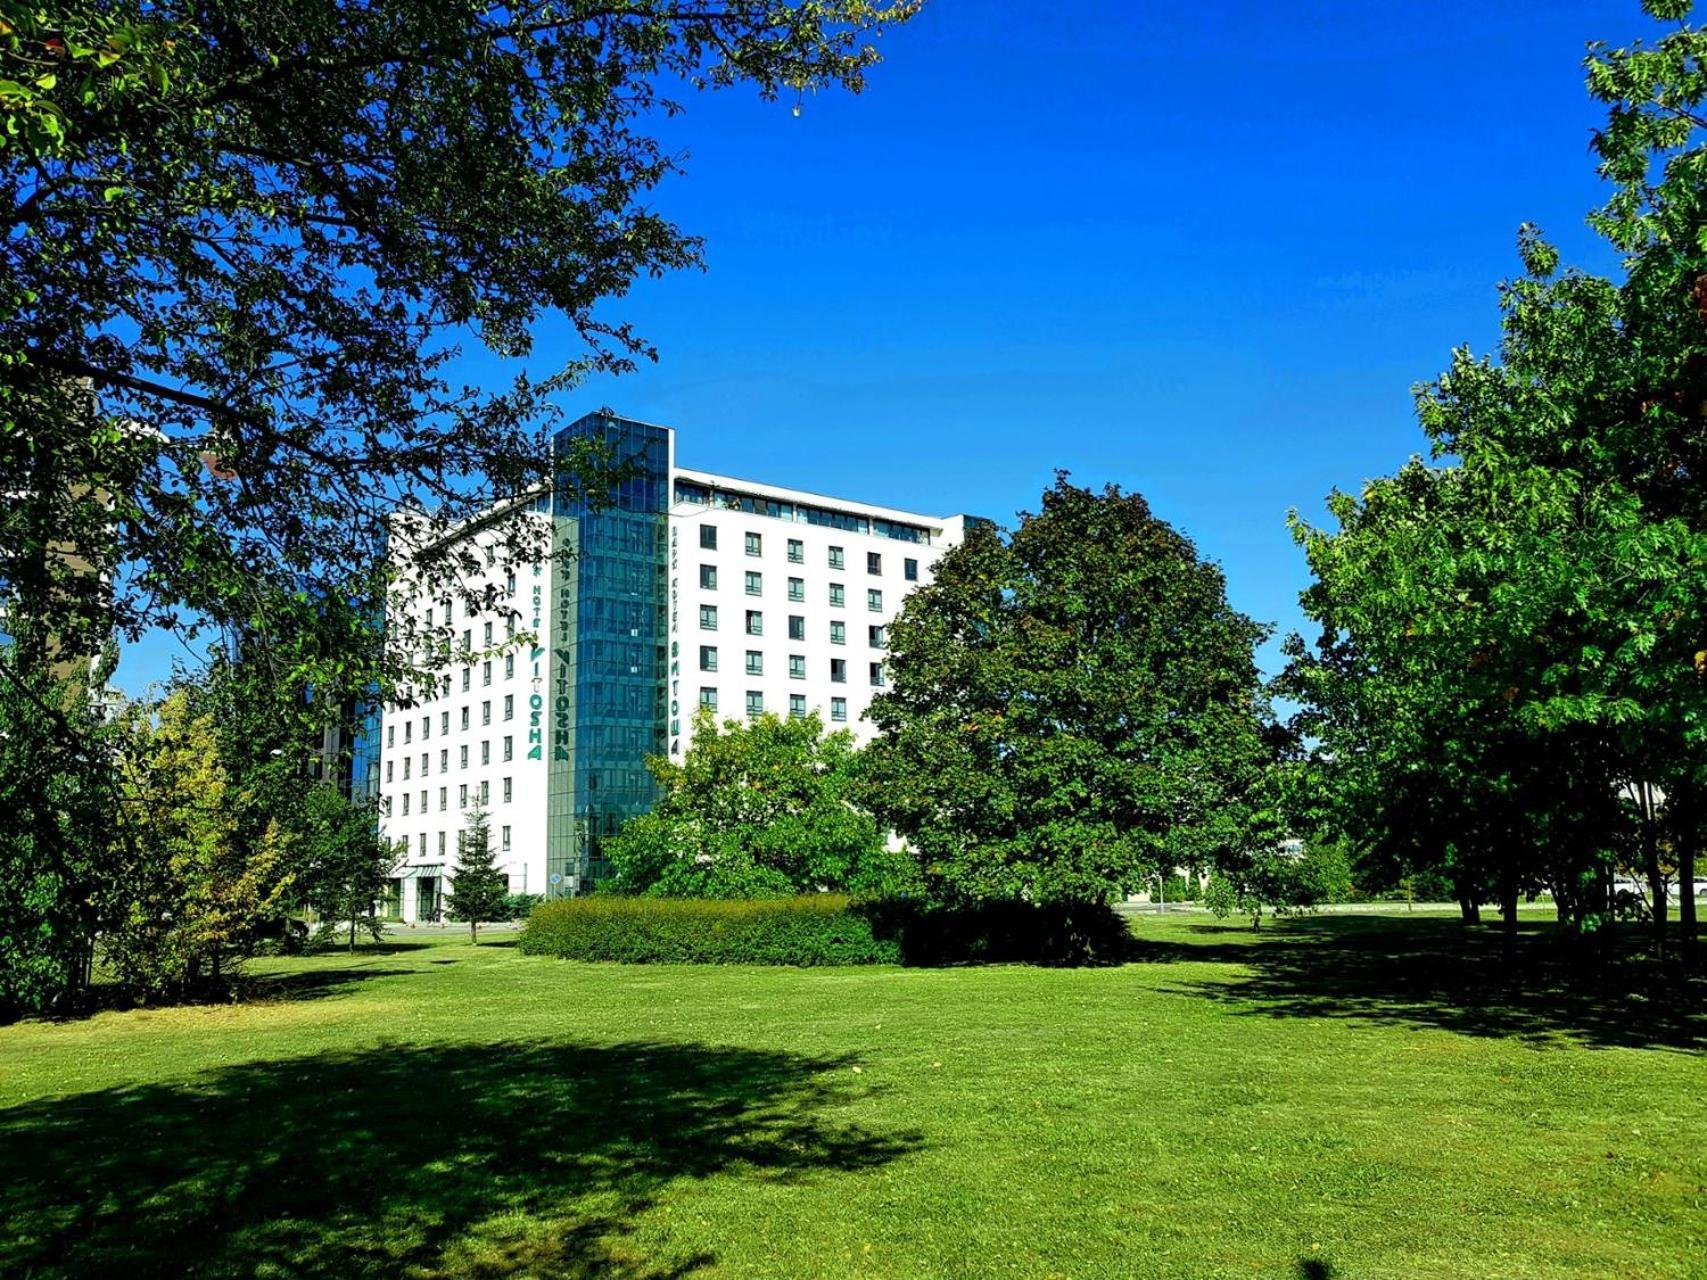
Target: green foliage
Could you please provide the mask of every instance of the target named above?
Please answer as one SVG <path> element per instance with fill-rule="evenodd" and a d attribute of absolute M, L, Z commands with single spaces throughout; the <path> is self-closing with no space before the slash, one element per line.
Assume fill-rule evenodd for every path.
<path fill-rule="evenodd" d="M 497 868 L 488 816 L 485 810 L 477 806 L 469 814 L 457 841 L 457 869 L 451 880 L 445 906 L 448 919 L 470 923 L 470 942 L 476 941 L 479 923 L 507 919 L 506 910 L 509 897 L 507 876 Z"/>
<path fill-rule="evenodd" d="M 230 625 L 246 636 L 280 636 L 331 601 L 355 601 L 379 613 L 395 581 L 386 567 L 387 521 L 401 493 L 424 504 L 421 523 L 438 527 L 554 477 L 602 495 L 612 476 L 595 455 L 548 456 L 554 393 L 593 372 L 621 372 L 656 352 L 609 308 L 637 280 L 702 263 L 701 243 L 655 209 L 654 190 L 679 167 L 681 150 L 650 135 L 685 90 L 750 85 L 763 97 L 864 85 L 878 31 L 912 16 L 915 1 L 816 0 L 682 6 L 662 0 L 450 4 L 440 0 L 294 0 L 290 3 L 71 0 L 51 7 L 0 1 L 0 580 L 52 635 L 87 629 L 105 612 L 130 636 L 158 626 Z M 398 616 L 383 635 L 355 624 L 300 682 L 330 692 L 394 691 L 451 643 L 451 632 Z M 452 362 L 471 338 L 518 370 L 511 386 L 489 394 L 451 377 Z M 466 547 L 438 543 L 409 566 L 430 597 L 459 588 L 472 564 Z M 519 371 L 538 321 L 556 314 L 580 340 L 541 380 Z M 537 524 L 520 518 L 495 531 L 507 559 L 531 558 L 543 549 Z"/>
<path fill-rule="evenodd" d="M 1201 903 L 1220 919 L 1236 914 L 1250 916 L 1254 928 L 1259 927 L 1265 910 L 1277 915 L 1295 914 L 1324 904 L 1350 901 L 1353 890 L 1351 860 L 1343 844 L 1337 841 L 1306 843 L 1303 848 L 1265 850 L 1243 859 L 1239 864 L 1224 866 L 1214 871 L 1201 896 Z"/>
<path fill-rule="evenodd" d="M 517 944 L 524 953 L 587 961 L 616 961 L 624 963 L 834 965 L 896 963 L 902 956 L 898 940 L 880 937 L 870 916 L 844 895 L 815 894 L 790 898 L 735 901 L 667 900 L 595 896 L 546 902 L 530 915 Z"/>
<path fill-rule="evenodd" d="M 130 993 L 143 998 L 177 998 L 220 987 L 234 977 L 235 964 L 254 949 L 266 921 L 279 913 L 291 883 L 289 837 L 277 821 L 270 821 L 253 843 L 240 839 L 236 815 L 245 798 L 234 790 L 220 756 L 212 717 L 192 711 L 190 698 L 180 689 L 154 708 L 131 707 L 123 719 L 119 761 L 124 788 L 120 841 L 128 856 L 117 872 L 123 912 L 104 941 L 104 958 Z"/>
<path fill-rule="evenodd" d="M 1268 630 L 1228 606 L 1222 574 L 1134 494 L 1075 488 L 1062 475 L 1009 539 L 980 525 L 937 563 L 933 581 L 909 596 L 890 633 L 890 691 L 875 700 L 870 714 L 884 734 L 870 749 L 869 803 L 914 849 L 932 896 L 947 901 L 1096 902 L 1137 887 L 1160 866 L 1197 865 L 1244 850 L 1271 826 L 1263 776 L 1273 754 L 1269 718 L 1252 652 Z"/>
<path fill-rule="evenodd" d="M 22 1013 L 67 1008 L 86 982 L 96 933 L 111 917 L 114 866 L 116 796 L 110 755 L 112 731 L 102 724 L 91 698 L 112 666 L 110 658 L 92 672 L 62 680 L 0 672 L 0 822 L 0 1022 Z"/>
<path fill-rule="evenodd" d="M 817 715 L 785 719 L 767 714 L 746 722 L 728 721 L 720 725 L 703 709 L 695 718 L 692 741 L 680 764 L 661 757 L 648 762 L 664 793 L 652 812 L 630 821 L 602 847 L 616 874 L 604 887 L 615 892 L 663 897 L 764 898 L 828 890 L 877 897 L 907 890 L 911 884 L 909 861 L 888 852 L 876 820 L 852 804 L 859 756 L 847 730 L 826 734 Z"/>
<path fill-rule="evenodd" d="M 377 940 L 383 935 L 383 923 L 376 911 L 398 857 L 392 846 L 379 832 L 376 814 L 370 806 L 351 801 L 329 782 L 311 786 L 300 810 L 300 827 L 295 842 L 295 898 L 314 909 L 323 919 L 347 924 L 348 945 L 353 948 L 358 929 Z"/>
<path fill-rule="evenodd" d="M 544 894 L 518 893 L 508 893 L 504 898 L 502 919 L 512 921 L 525 920 L 535 908 L 545 900 Z"/>

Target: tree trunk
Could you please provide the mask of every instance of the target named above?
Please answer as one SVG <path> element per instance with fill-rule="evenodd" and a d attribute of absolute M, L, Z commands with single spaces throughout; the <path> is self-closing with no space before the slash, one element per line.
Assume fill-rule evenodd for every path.
<path fill-rule="evenodd" d="M 470 920 L 471 936 L 471 945 L 477 945 L 477 934 L 478 926 L 476 921 Z"/>
<path fill-rule="evenodd" d="M 1519 891 L 1515 876 L 1508 874 L 1502 880 L 1500 888 L 1500 907 L 1502 919 L 1502 956 L 1508 966 L 1516 960 Z"/>
<path fill-rule="evenodd" d="M 356 948 L 356 936 L 357 922 L 355 914 L 352 913 L 349 924 L 348 945 L 348 949 L 352 954 Z"/>
<path fill-rule="evenodd" d="M 1480 923 L 1480 903 L 1471 896 L 1465 895 L 1459 897 L 1459 903 L 1461 910 L 1461 919 L 1467 923 Z"/>
<path fill-rule="evenodd" d="M 1655 956 L 1664 958 L 1668 914 L 1665 880 L 1659 861 L 1659 830 L 1651 784 L 1642 783 L 1639 789 L 1645 875 L 1648 880 L 1649 894 L 1652 905 L 1651 918 Z"/>
<path fill-rule="evenodd" d="M 1692 785 L 1680 787 L 1674 801 L 1675 809 L 1674 841 L 1678 866 L 1680 936 L 1679 943 L 1681 957 L 1685 967 L 1693 967 L 1697 961 L 1697 916 L 1694 890 L 1699 832 L 1697 799 Z"/>

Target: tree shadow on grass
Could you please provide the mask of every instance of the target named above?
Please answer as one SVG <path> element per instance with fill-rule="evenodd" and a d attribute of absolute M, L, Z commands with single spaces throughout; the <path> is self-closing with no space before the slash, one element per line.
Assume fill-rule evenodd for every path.
<path fill-rule="evenodd" d="M 662 1245 L 652 1257 L 634 1232 L 637 1219 L 672 1182 L 718 1176 L 757 1181 L 858 1174 L 916 1149 L 916 1134 L 876 1134 L 819 1114 L 860 1097 L 845 1060 L 651 1042 L 599 1048 L 528 1042 L 420 1047 L 397 1045 L 356 1053 L 238 1065 L 176 1083 L 139 1085 L 32 1103 L 0 1113 L 0 1275 L 58 1276 L 427 1277 L 468 1280 L 518 1276 L 644 1278 L 685 1277 L 714 1260 L 688 1243 Z"/>
<path fill-rule="evenodd" d="M 1257 1016 L 1355 1019 L 1443 1029 L 1476 1036 L 1518 1038 L 1535 1044 L 1568 1041 L 1596 1046 L 1650 1047 L 1697 1052 L 1707 1046 L 1707 982 L 1658 965 L 1641 955 L 1642 940 L 1633 933 L 1619 933 L 1593 954 L 1565 939 L 1551 922 L 1524 921 L 1514 957 L 1507 962 L 1497 925 L 1469 925 L 1453 917 L 1302 916 L 1278 921 L 1238 943 L 1226 942 L 1225 926 L 1199 925 L 1194 930 L 1216 930 L 1214 942 L 1201 946 L 1136 942 L 1139 955 L 1154 959 L 1223 961 L 1245 967 L 1232 977 L 1200 980 L 1186 988 L 1190 993 L 1249 1006 L 1244 1011 Z"/>

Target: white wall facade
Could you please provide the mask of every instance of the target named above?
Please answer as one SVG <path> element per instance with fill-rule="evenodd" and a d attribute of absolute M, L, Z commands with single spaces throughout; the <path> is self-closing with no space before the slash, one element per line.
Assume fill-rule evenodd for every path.
<path fill-rule="evenodd" d="M 937 559 L 965 536 L 966 516 L 932 517 L 671 466 L 668 511 L 669 753 L 678 759 L 690 743 L 692 717 L 704 697 L 714 697 L 718 720 L 745 718 L 753 694 L 764 711 L 783 716 L 816 711 L 828 729 L 848 728 L 863 742 L 875 732 L 864 713 L 884 686 L 887 630 L 908 592 L 930 581 Z M 543 561 L 515 569 L 513 582 L 500 564 L 468 586 L 497 588 L 499 614 L 469 613 L 460 599 L 450 602 L 457 653 L 469 657 L 441 668 L 436 688 L 418 691 L 416 706 L 384 708 L 380 727 L 383 830 L 400 847 L 400 915 L 410 922 L 431 918 L 456 870 L 457 834 L 483 794 L 499 862 L 516 892 L 560 892 L 547 882 L 548 710 L 553 704 L 553 665 L 545 649 L 555 576 L 572 570 Z M 446 601 L 406 596 L 401 606 L 443 625 Z M 715 670 L 702 667 L 702 649 L 715 650 Z M 702 609 L 715 609 L 716 628 L 702 626 Z M 826 513 L 859 529 L 822 524 Z M 748 613 L 759 615 L 759 633 L 748 631 Z M 702 567 L 711 569 L 712 585 L 702 585 Z M 486 534 L 468 534 L 478 548 Z"/>

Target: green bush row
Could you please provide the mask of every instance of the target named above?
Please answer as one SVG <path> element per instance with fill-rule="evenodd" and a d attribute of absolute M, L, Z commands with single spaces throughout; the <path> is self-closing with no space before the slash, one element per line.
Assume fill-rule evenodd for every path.
<path fill-rule="evenodd" d="M 746 900 L 668 899 L 595 896 L 544 903 L 529 916 L 518 943 L 523 952 L 575 960 L 635 963 L 741 963 L 809 966 L 896 963 L 919 965 L 1008 962 L 1065 965 L 1118 963 L 1130 955 L 1130 934 L 1124 921 L 1104 904 L 1070 904 L 1043 907 L 997 902 L 947 908 L 911 900 L 859 901 L 843 895 L 821 894 L 787 898 Z"/>
<path fill-rule="evenodd" d="M 896 963 L 902 958 L 898 939 L 878 937 L 871 917 L 846 896 L 825 894 L 791 898 L 743 900 L 651 899 L 595 896 L 546 902 L 531 913 L 518 942 L 522 952 L 579 960 L 636 963 L 738 963 L 810 966 Z"/>

